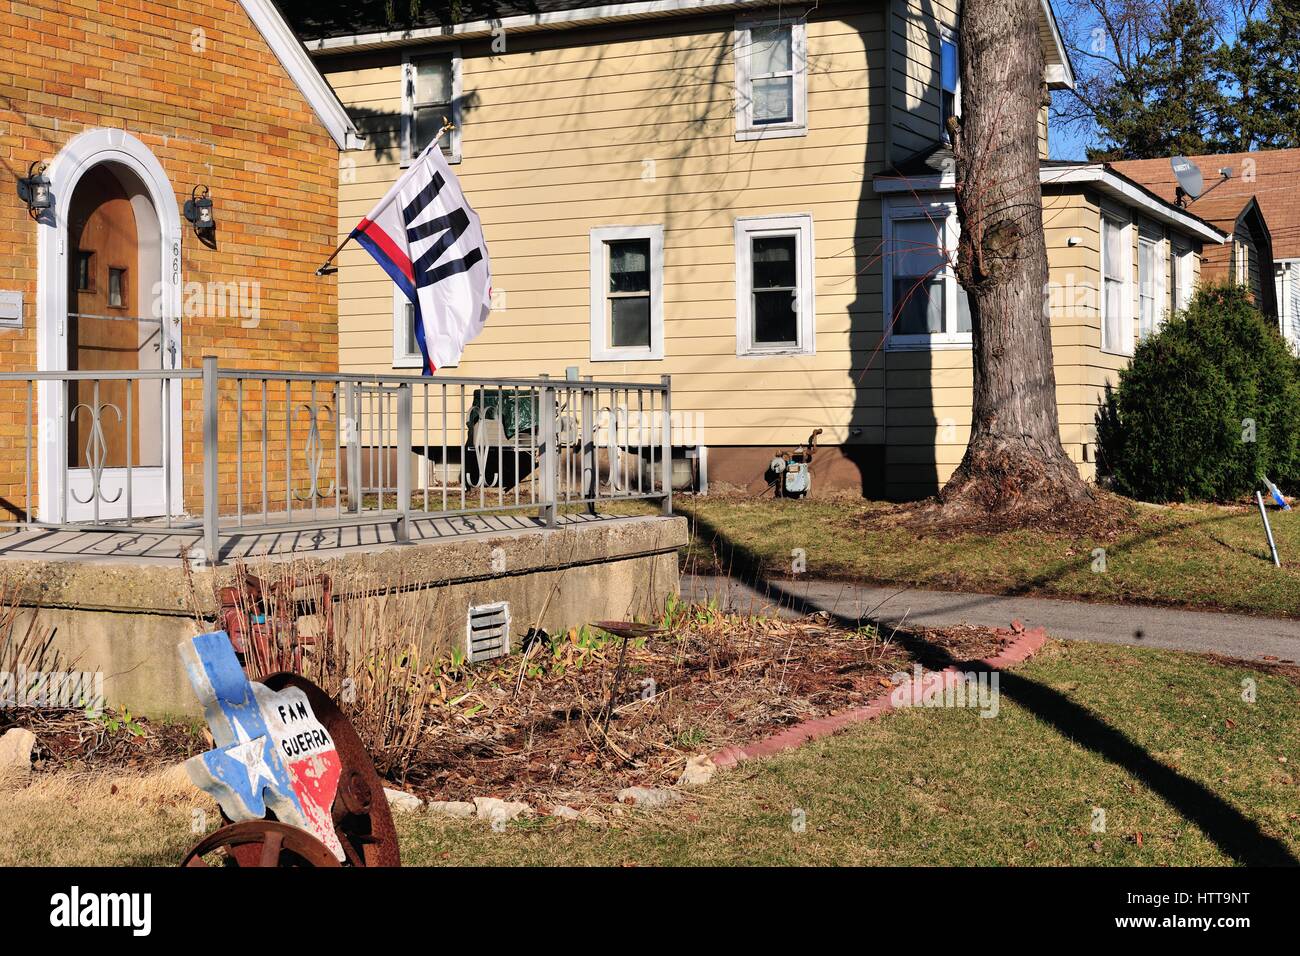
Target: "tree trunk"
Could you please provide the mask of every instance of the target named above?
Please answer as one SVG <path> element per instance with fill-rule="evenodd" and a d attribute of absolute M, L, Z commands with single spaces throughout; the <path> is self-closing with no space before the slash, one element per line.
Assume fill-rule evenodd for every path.
<path fill-rule="evenodd" d="M 1045 96 L 1043 55 L 1038 34 L 1039 0 L 964 0 L 960 40 L 962 116 L 950 126 L 956 162 L 956 201 L 961 231 L 956 272 L 969 297 L 973 344 L 973 403 L 971 436 L 963 460 L 939 495 L 945 512 L 1038 513 L 1092 495 L 1061 445 L 1047 299 L 1048 269 L 1043 224 L 1038 147 L 1038 115 Z"/>

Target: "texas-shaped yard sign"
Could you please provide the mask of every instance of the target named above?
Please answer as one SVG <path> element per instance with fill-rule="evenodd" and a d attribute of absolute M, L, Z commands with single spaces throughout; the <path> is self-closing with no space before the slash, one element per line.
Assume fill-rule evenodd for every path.
<path fill-rule="evenodd" d="M 269 808 L 280 822 L 300 827 L 315 836 L 342 862 L 345 856 L 333 825 L 331 810 L 341 774 L 341 760 L 331 737 L 314 714 L 305 694 L 293 686 L 278 692 L 247 679 L 225 631 L 204 633 L 180 643 L 177 647 L 214 739 L 215 748 L 185 762 L 186 770 L 193 783 L 213 796 L 231 821 L 262 820 Z"/>

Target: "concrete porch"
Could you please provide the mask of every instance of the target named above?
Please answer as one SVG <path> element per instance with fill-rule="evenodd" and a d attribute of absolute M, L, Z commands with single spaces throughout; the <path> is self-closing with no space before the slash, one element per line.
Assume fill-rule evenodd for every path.
<path fill-rule="evenodd" d="M 55 629 L 54 645 L 69 668 L 104 672 L 106 703 L 151 716 L 194 713 L 197 708 L 175 650 L 176 643 L 217 620 L 216 590 L 234 582 L 240 561 L 254 571 L 261 565 L 292 563 L 295 573 L 331 575 L 336 602 L 379 592 L 424 595 L 431 602 L 427 632 L 421 637 L 424 651 L 441 654 L 466 643 L 469 607 L 507 601 L 512 647 L 533 626 L 553 632 L 601 619 L 645 618 L 657 613 L 678 587 L 677 551 L 687 543 L 687 520 L 679 517 L 607 517 L 561 514 L 552 528 L 533 516 L 478 514 L 413 522 L 410 542 L 398 542 L 392 523 L 296 531 L 275 528 L 229 538 L 219 567 L 181 559 L 186 537 L 150 533 L 145 526 L 123 534 L 72 529 L 22 530 L 0 538 L 0 576 L 22 585 L 24 613 Z"/>

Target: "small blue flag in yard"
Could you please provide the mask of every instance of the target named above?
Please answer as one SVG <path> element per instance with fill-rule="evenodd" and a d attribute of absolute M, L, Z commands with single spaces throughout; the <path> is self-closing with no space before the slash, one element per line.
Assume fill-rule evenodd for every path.
<path fill-rule="evenodd" d="M 1283 510 L 1291 510 L 1291 507 L 1282 494 L 1277 486 L 1265 477 L 1264 480 L 1275 503 Z"/>

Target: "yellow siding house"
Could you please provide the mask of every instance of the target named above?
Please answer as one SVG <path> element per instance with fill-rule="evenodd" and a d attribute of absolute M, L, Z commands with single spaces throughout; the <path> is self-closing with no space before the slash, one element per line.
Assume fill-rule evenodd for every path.
<path fill-rule="evenodd" d="M 942 132 L 945 114 L 960 111 L 955 6 L 914 0 L 796 5 L 749 0 L 654 0 L 608 5 L 572 0 L 539 0 L 515 12 L 499 2 L 480 18 L 472 1 L 447 24 L 433 10 L 393 25 L 342 4 L 281 5 L 368 143 L 344 156 L 340 178 L 339 237 L 345 237 L 449 116 L 458 128 L 442 145 L 482 219 L 494 275 L 494 308 L 486 330 L 449 374 L 484 376 L 586 375 L 637 382 L 672 375 L 673 412 L 689 425 L 678 440 L 705 482 L 763 489 L 769 459 L 822 429 L 813 470 L 815 491 L 845 487 L 871 496 L 912 497 L 933 493 L 961 458 L 970 425 L 970 327 L 949 260 L 957 228 Z M 1106 167 L 1049 163 L 1046 109 L 1039 118 L 1052 283 L 1050 301 L 1064 442 L 1088 472 L 1098 396 L 1143 335 L 1190 294 L 1203 243 L 1224 241 L 1222 233 Z M 355 244 L 339 257 L 340 370 L 372 373 L 420 367 L 405 307 L 382 270 Z M 1039 20 L 1049 89 L 1069 86 L 1074 76 L 1046 1 Z"/>

